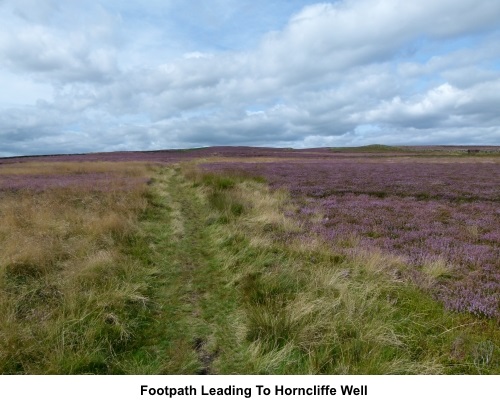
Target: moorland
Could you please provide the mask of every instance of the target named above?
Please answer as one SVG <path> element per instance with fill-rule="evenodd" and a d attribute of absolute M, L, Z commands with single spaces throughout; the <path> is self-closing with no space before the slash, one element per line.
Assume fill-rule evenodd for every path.
<path fill-rule="evenodd" d="M 217 147 L 183 150 L 16 157 L 0 159 L 0 374 L 500 374 L 500 147 L 393 147 L 374 145 L 358 148 L 320 148 L 303 150 L 247 147 Z"/>

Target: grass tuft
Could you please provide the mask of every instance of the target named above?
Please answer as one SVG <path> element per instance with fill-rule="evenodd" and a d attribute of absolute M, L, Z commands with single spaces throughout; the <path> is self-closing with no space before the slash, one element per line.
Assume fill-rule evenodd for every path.
<path fill-rule="evenodd" d="M 135 259 L 126 253 L 128 245 L 139 231 L 137 220 L 147 205 L 144 183 L 134 183 L 133 178 L 146 176 L 148 172 L 144 166 L 103 163 L 64 163 L 11 165 L 1 170 L 13 175 L 28 175 L 32 173 L 80 175 L 92 177 L 93 173 L 108 173 L 129 176 L 134 187 L 124 189 L 122 180 L 110 180 L 106 191 L 88 184 L 49 188 L 36 188 L 4 193 L 0 199 L 0 242 L 2 249 L 0 256 L 0 373 L 13 373 L 34 374 L 107 373 L 114 372 L 117 355 L 130 347 L 143 322 L 148 302 L 148 280 Z"/>

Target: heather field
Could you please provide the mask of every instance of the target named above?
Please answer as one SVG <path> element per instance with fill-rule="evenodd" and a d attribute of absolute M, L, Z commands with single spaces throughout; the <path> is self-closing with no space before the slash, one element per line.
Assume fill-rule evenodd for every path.
<path fill-rule="evenodd" d="M 220 172 L 241 172 L 266 178 L 273 189 L 283 188 L 289 191 L 298 208 L 287 214 L 304 223 L 304 239 L 312 233 L 320 235 L 335 248 L 348 251 L 351 247 L 376 248 L 401 258 L 410 265 L 409 277 L 420 283 L 426 283 L 424 275 L 429 271 L 442 273 L 443 281 L 432 287 L 433 292 L 449 309 L 498 318 L 500 314 L 500 166 L 499 161 L 466 161 L 462 159 L 444 158 L 437 160 L 382 158 L 378 160 L 363 158 L 349 161 L 335 159 L 287 162 L 248 163 L 241 162 L 204 164 L 204 169 Z"/>
<path fill-rule="evenodd" d="M 221 147 L 179 151 L 134 152 L 6 158 L 0 160 L 0 374 L 500 374 L 500 159 L 498 148 L 436 147 L 388 147 L 376 145 L 360 148 L 323 148 L 306 150 L 236 147 Z"/>

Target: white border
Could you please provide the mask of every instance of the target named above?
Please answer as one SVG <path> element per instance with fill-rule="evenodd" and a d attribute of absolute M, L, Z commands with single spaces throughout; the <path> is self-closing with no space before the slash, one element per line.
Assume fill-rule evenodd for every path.
<path fill-rule="evenodd" d="M 0 376 L 0 403 L 7 404 L 83 404 L 87 405 L 102 404 L 117 404 L 121 405 L 134 404 L 260 404 L 295 403 L 313 404 L 415 404 L 425 402 L 429 404 L 454 405 L 492 404 L 498 401 L 499 376 Z M 283 385 L 290 388 L 297 387 L 307 388 L 316 385 L 328 385 L 337 389 L 336 396 L 276 396 L 273 389 L 277 385 Z M 162 388 L 166 386 L 179 388 L 191 385 L 197 389 L 197 396 L 159 396 L 141 395 L 141 385 Z M 225 388 L 232 385 L 243 388 L 251 388 L 252 394 L 250 398 L 243 396 L 226 396 L 201 395 L 202 384 L 206 391 L 210 388 Z M 340 391 L 340 385 L 367 386 L 368 390 L 367 395 L 350 396 L 342 395 Z M 257 395 L 257 384 L 272 388 L 269 396 Z"/>

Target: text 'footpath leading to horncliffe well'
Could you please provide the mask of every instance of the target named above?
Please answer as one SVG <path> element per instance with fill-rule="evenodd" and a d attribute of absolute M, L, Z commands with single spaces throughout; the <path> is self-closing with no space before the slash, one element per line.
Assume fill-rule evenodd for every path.
<path fill-rule="evenodd" d="M 241 396 L 246 398 L 250 398 L 254 395 L 261 396 L 328 396 L 343 395 L 364 396 L 368 395 L 368 385 L 362 385 L 358 386 L 350 385 L 342 385 L 335 387 L 328 385 L 316 385 L 309 387 L 287 387 L 283 385 L 274 385 L 274 387 L 269 387 L 262 385 L 256 385 L 253 387 L 238 387 L 234 385 L 230 385 L 225 387 L 208 387 L 204 385 L 197 387 L 190 385 L 183 387 L 171 387 L 167 386 L 161 387 L 151 387 L 147 385 L 141 385 L 141 396 L 167 396 L 171 398 L 178 396 Z"/>

